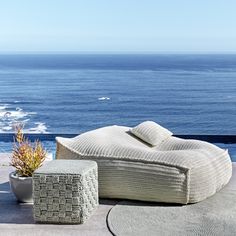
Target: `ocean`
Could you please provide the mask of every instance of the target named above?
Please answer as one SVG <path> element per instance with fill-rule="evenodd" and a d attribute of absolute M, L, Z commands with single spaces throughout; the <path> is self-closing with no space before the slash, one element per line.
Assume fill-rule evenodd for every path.
<path fill-rule="evenodd" d="M 7 55 L 0 55 L 0 133 L 13 132 L 14 123 L 21 122 L 25 123 L 25 132 L 36 133 L 79 133 L 100 127 L 114 124 L 128 126 L 134 126 L 145 120 L 152 120 L 171 130 L 174 134 L 236 134 L 236 55 L 137 55 L 94 55 L 90 54 L 78 55 L 44 55 Z"/>

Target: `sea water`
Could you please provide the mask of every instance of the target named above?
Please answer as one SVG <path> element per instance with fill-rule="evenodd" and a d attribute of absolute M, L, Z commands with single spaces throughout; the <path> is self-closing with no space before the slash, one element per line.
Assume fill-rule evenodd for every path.
<path fill-rule="evenodd" d="M 152 120 L 164 126 L 177 134 L 236 134 L 236 55 L 120 55 L 47 55 L 0 55 L 0 132 L 13 132 L 14 123 L 23 122 L 25 126 L 25 131 L 32 133 L 78 133 L 108 125 L 115 125 L 134 126 L 145 120 Z"/>

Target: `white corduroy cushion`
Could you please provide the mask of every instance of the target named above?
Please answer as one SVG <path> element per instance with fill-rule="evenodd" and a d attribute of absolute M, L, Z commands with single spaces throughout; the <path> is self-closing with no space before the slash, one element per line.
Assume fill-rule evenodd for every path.
<path fill-rule="evenodd" d="M 163 127 L 152 121 L 147 121 L 143 122 L 138 125 L 130 130 L 130 132 L 145 142 L 153 146 L 159 145 L 159 144 L 172 135 L 172 132 L 171 132 Z"/>
<path fill-rule="evenodd" d="M 56 159 L 76 159 L 93 160 L 97 162 L 98 166 L 99 193 L 100 197 L 118 198 L 140 200 L 145 201 L 168 202 L 179 203 L 184 204 L 198 202 L 203 200 L 214 194 L 227 184 L 232 174 L 232 164 L 228 152 L 212 144 L 206 142 L 195 140 L 186 140 L 171 136 L 164 141 L 159 146 L 152 147 L 141 141 L 129 133 L 130 127 L 118 126 L 110 126 L 84 133 L 73 138 L 67 138 L 57 137 L 57 146 Z"/>

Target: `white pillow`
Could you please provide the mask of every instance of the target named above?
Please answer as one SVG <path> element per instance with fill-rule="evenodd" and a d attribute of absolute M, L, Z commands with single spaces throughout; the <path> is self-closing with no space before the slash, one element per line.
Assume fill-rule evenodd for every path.
<path fill-rule="evenodd" d="M 132 134 L 133 134 L 145 142 L 153 146 L 159 145 L 161 142 L 168 138 L 172 135 L 172 132 L 171 132 L 163 127 L 152 121 L 147 121 L 143 122 L 138 125 L 130 130 Z"/>

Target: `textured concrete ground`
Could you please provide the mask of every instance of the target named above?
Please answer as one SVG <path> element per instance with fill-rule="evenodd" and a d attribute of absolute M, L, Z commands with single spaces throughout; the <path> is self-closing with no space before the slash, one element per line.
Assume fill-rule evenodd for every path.
<path fill-rule="evenodd" d="M 80 236 L 80 235 L 87 236 L 95 236 L 103 235 L 101 236 L 111 235 L 107 227 L 106 220 L 107 215 L 109 211 L 118 201 L 116 200 L 100 200 L 100 204 L 99 207 L 94 214 L 85 224 L 81 225 L 73 225 L 39 224 L 35 224 L 33 219 L 32 212 L 32 204 L 19 204 L 13 195 L 10 190 L 8 175 L 14 169 L 9 166 L 9 154 L 0 154 L 0 236 L 36 236 L 40 235 L 47 236 L 73 235 Z"/>
<path fill-rule="evenodd" d="M 99 207 L 94 214 L 85 224 L 81 225 L 68 225 L 46 224 L 35 224 L 33 219 L 32 210 L 32 205 L 28 204 L 19 204 L 16 200 L 10 189 L 8 175 L 13 169 L 9 164 L 9 154 L 2 154 L 1 152 L 0 157 L 0 236 L 44 236 L 70 236 L 103 236 L 112 235 L 108 229 L 106 221 L 107 215 L 111 208 L 116 205 L 120 201 L 116 200 L 106 200 L 104 199 L 100 200 L 100 204 Z"/>

